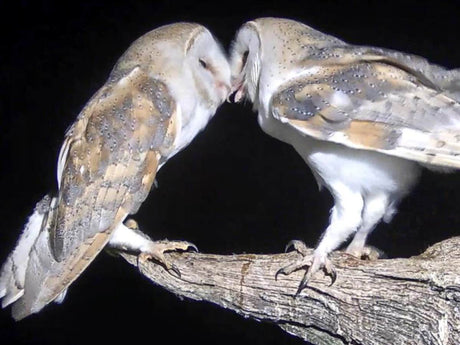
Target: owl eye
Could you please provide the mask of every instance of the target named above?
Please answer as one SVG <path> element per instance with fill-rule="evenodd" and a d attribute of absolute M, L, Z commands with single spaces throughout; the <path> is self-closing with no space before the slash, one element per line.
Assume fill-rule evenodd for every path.
<path fill-rule="evenodd" d="M 246 64 L 249 52 L 250 51 L 246 50 L 243 55 L 242 58 L 242 66 L 244 67 Z"/>
<path fill-rule="evenodd" d="M 208 65 L 207 64 L 203 59 L 199 59 L 199 62 L 202 67 L 206 69 L 207 69 Z"/>

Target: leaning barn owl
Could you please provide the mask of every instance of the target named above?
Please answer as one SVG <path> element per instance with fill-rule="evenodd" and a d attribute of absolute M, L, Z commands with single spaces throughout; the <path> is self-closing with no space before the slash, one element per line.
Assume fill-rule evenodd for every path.
<path fill-rule="evenodd" d="M 436 170 L 447 170 L 460 167 L 460 70 L 446 70 L 419 57 L 384 49 L 351 45 L 292 20 L 273 18 L 261 18 L 247 23 L 238 30 L 231 53 L 232 82 L 236 101 L 248 96 L 258 114 L 258 122 L 266 133 L 293 146 L 312 170 L 320 186 L 327 187 L 335 200 L 331 211 L 330 222 L 312 256 L 303 259 L 279 270 L 278 273 L 289 274 L 301 268 L 308 268 L 300 284 L 298 293 L 304 288 L 313 274 L 321 268 L 331 275 L 334 281 L 336 274 L 327 255 L 354 234 L 346 251 L 360 258 L 371 250 L 365 246 L 367 236 L 381 220 L 390 221 L 400 201 L 416 183 L 423 166 Z M 299 241 L 292 241 L 292 245 L 303 254 L 305 246 Z"/>
<path fill-rule="evenodd" d="M 160 262 L 168 269 L 175 269 L 163 256 L 163 251 L 188 248 L 191 244 L 183 241 L 165 241 L 153 242 L 134 229 L 133 221 L 125 219 L 136 212 L 149 193 L 157 172 L 166 161 L 189 144 L 194 137 L 204 128 L 220 104 L 224 102 L 230 91 L 230 68 L 221 48 L 207 29 L 198 24 L 179 23 L 161 27 L 146 34 L 133 43 L 116 64 L 105 85 L 90 99 L 66 134 L 58 159 L 57 172 L 58 190 L 38 203 L 21 236 L 16 247 L 2 268 L 0 279 L 0 295 L 3 307 L 13 302 L 12 313 L 16 320 L 37 312 L 50 302 L 62 300 L 69 285 L 76 279 L 107 243 L 111 246 L 139 252 L 142 259 L 153 258 Z"/>

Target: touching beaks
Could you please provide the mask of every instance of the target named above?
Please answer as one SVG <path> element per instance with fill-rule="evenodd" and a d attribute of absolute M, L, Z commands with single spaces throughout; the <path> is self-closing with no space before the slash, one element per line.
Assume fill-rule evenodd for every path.
<path fill-rule="evenodd" d="M 227 102 L 233 103 L 237 103 L 241 101 L 243 99 L 245 92 L 245 87 L 244 82 L 240 81 L 236 79 L 232 81 L 232 86 L 231 91 L 227 98 Z"/>
<path fill-rule="evenodd" d="M 236 103 L 240 102 L 243 98 L 245 93 L 244 86 L 244 84 L 241 84 L 234 94 L 234 102 Z"/>

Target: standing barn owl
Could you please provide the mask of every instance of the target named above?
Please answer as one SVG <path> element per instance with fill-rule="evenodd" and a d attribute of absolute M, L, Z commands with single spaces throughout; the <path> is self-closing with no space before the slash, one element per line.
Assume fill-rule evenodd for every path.
<path fill-rule="evenodd" d="M 313 274 L 323 268 L 335 281 L 336 275 L 328 255 L 354 233 L 346 252 L 359 257 L 369 254 L 370 248 L 365 246 L 367 236 L 381 220 L 390 221 L 400 201 L 416 183 L 423 166 L 435 170 L 447 170 L 460 167 L 460 70 L 446 70 L 419 57 L 384 49 L 351 45 L 292 20 L 273 18 L 262 18 L 245 23 L 239 30 L 232 47 L 231 58 L 232 81 L 236 101 L 248 96 L 258 114 L 258 122 L 266 133 L 293 146 L 311 169 L 320 186 L 327 187 L 335 200 L 331 211 L 330 222 L 312 256 L 281 269 L 277 273 L 289 274 L 303 268 L 308 268 L 300 284 L 298 293 L 304 288 Z M 299 241 L 290 242 L 299 252 L 304 253 L 305 246 Z"/>
<path fill-rule="evenodd" d="M 110 246 L 139 252 L 142 260 L 153 258 L 169 269 L 174 269 L 173 265 L 165 260 L 163 251 L 188 248 L 191 244 L 183 241 L 152 241 L 133 229 L 133 221 L 125 219 L 136 212 L 149 193 L 157 172 L 166 161 L 189 144 L 206 125 L 220 104 L 224 102 L 230 91 L 230 68 L 221 48 L 207 29 L 198 24 L 180 23 L 161 27 L 146 34 L 133 43 L 116 64 L 105 85 L 90 99 L 66 134 L 58 159 L 57 173 L 58 191 L 40 201 L 28 221 L 16 247 L 2 268 L 0 278 L 0 295 L 3 307 L 13 303 L 12 314 L 18 320 L 38 311 L 51 301 L 62 301 L 68 287 L 83 271 L 108 242 Z"/>

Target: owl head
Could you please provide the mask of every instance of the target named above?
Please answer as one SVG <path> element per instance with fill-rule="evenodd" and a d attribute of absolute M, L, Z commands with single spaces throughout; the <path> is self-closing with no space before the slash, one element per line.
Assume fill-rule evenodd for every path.
<path fill-rule="evenodd" d="M 111 74 L 115 76 L 120 72 L 126 69 L 131 69 L 137 65 L 148 66 L 149 72 L 152 76 L 165 82 L 176 100 L 180 101 L 182 109 L 192 109 L 197 102 L 214 112 L 219 105 L 224 102 L 231 89 L 229 64 L 221 46 L 205 26 L 194 23 L 176 23 L 170 25 L 166 25 L 153 30 L 136 40 L 119 60 Z"/>
<path fill-rule="evenodd" d="M 290 78 L 290 76 L 297 73 L 303 68 L 302 63 L 313 53 L 319 49 L 333 45 L 343 45 L 343 41 L 322 33 L 306 25 L 293 20 L 281 18 L 259 18 L 243 24 L 237 33 L 232 45 L 230 62 L 232 74 L 232 89 L 235 93 L 235 102 L 247 96 L 256 107 L 259 100 L 259 87 L 266 88 L 273 88 Z M 265 92 L 266 95 L 272 92 Z"/>

